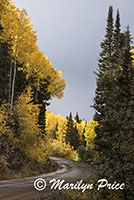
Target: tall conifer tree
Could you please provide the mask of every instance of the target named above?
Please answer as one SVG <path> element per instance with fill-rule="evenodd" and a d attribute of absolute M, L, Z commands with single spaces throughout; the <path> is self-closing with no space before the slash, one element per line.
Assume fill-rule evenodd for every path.
<path fill-rule="evenodd" d="M 76 114 L 75 119 L 77 123 L 80 123 L 81 121 L 79 117 L 79 115 L 77 111 Z"/>
<path fill-rule="evenodd" d="M 116 21 L 115 22 L 114 37 L 113 41 L 114 51 L 114 62 L 115 64 L 119 64 L 120 60 L 121 43 L 120 45 L 121 42 L 121 32 L 120 34 L 121 29 L 120 26 L 121 28 L 120 21 L 120 17 L 119 10 L 117 10 Z"/>
<path fill-rule="evenodd" d="M 101 169 L 101 176 L 104 176 L 111 181 L 115 181 L 117 180 L 121 183 L 127 184 L 125 190 L 118 192 L 118 198 L 121 200 L 131 200 L 134 195 L 133 192 L 133 188 L 131 184 L 132 180 L 134 177 L 132 174 L 134 166 L 134 159 L 133 155 L 134 149 L 134 145 L 131 145 L 134 143 L 133 134 L 134 123 L 133 119 L 134 93 L 133 86 L 134 88 L 134 66 L 132 65 L 131 42 L 131 38 L 129 29 L 128 27 L 126 32 L 122 34 L 120 32 L 119 11 L 117 11 L 117 15 L 116 20 L 115 27 L 112 38 L 113 36 L 113 54 L 109 54 L 109 58 L 107 58 L 107 63 L 103 60 L 99 60 L 99 74 L 97 74 L 97 84 L 96 95 L 94 101 L 94 108 L 96 109 L 96 113 L 94 117 L 95 121 L 98 121 L 99 125 L 96 128 L 95 148 L 99 153 L 100 157 Z M 109 51 L 111 53 L 111 48 L 109 45 Z M 102 48 L 103 53 L 105 48 Z M 106 48 L 105 51 L 109 52 Z M 124 38 L 124 41 L 121 39 Z M 121 48 L 119 49 L 120 44 Z M 101 197 L 104 198 L 104 196 Z"/>
<path fill-rule="evenodd" d="M 80 140 L 78 132 L 76 125 L 75 125 L 72 117 L 72 113 L 71 112 L 68 118 L 67 118 L 68 120 L 66 134 L 65 139 L 66 143 L 69 143 L 73 148 L 74 146 L 75 151 L 77 149 L 80 143 L 79 138 Z"/>
<path fill-rule="evenodd" d="M 113 33 L 114 29 L 113 24 L 113 9 L 111 5 L 109 8 L 109 9 L 107 21 L 106 32 L 105 37 L 102 43 L 101 44 L 102 52 L 101 50 L 99 61 L 99 65 L 101 72 L 105 72 L 107 69 L 110 62 L 112 62 L 113 48 Z"/>

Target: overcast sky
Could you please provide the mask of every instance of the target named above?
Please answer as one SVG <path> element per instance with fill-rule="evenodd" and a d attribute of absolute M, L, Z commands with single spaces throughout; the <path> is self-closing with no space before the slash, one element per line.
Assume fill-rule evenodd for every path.
<path fill-rule="evenodd" d="M 94 72 L 97 68 L 97 60 L 100 50 L 100 43 L 103 39 L 105 32 L 106 22 L 109 5 L 112 5 L 114 10 L 114 19 L 115 17 L 117 8 L 119 7 L 121 19 L 122 30 L 123 32 L 129 23 L 132 36 L 134 36 L 134 0 L 64 0 L 15 0 L 17 7 L 22 8 L 26 8 L 31 19 L 34 28 L 37 32 L 39 48 L 50 60 L 54 68 L 63 72 L 63 76 L 67 79 L 65 92 L 63 98 L 59 100 L 55 99 L 51 101 L 51 105 L 47 108 L 56 114 L 60 114 L 65 117 L 72 111 L 74 117 L 76 112 L 79 112 L 80 117 L 88 121 L 93 117 L 94 111 L 91 107 L 95 93 L 96 82 Z"/>

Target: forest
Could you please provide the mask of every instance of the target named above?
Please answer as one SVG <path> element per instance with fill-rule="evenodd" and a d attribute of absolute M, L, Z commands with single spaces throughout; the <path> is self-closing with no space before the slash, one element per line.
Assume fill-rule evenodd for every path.
<path fill-rule="evenodd" d="M 49 60 L 40 50 L 37 44 L 37 39 L 36 32 L 34 31 L 27 13 L 24 9 L 21 10 L 17 8 L 14 2 L 2 0 L 0 4 L 0 74 L 0 153 L 0 171 L 1 171 L 0 175 L 1 179 L 9 178 L 12 172 L 18 174 L 18 176 L 24 175 L 24 171 L 28 171 L 34 173 L 39 168 L 41 171 L 45 163 L 47 163 L 49 155 L 61 156 L 70 159 L 78 160 L 79 158 L 77 150 L 79 146 L 85 153 L 87 147 L 91 146 L 93 149 L 93 139 L 95 136 L 94 129 L 95 123 L 93 119 L 87 123 L 79 118 L 78 112 L 74 119 L 72 114 L 65 119 L 60 115 L 55 115 L 46 108 L 50 103 L 51 99 L 55 97 L 62 98 L 64 94 L 65 84 L 66 80 L 62 76 L 62 72 L 55 69 Z M 93 130 L 92 133 L 89 137 L 89 129 Z M 36 169 L 30 169 L 35 165 Z"/>
<path fill-rule="evenodd" d="M 35 175 L 53 170 L 56 166 L 49 161 L 49 156 L 60 157 L 77 161 L 81 161 L 89 164 L 97 171 L 96 178 L 103 177 L 107 178 L 111 182 L 116 180 L 125 183 L 125 190 L 121 191 L 112 191 L 106 190 L 94 193 L 91 199 L 95 200 L 99 199 L 118 200 L 132 200 L 134 195 L 134 119 L 134 53 L 131 33 L 128 26 L 125 32 L 121 32 L 120 16 L 119 9 L 117 12 L 115 22 L 113 18 L 113 6 L 109 7 L 108 15 L 106 25 L 106 32 L 100 46 L 101 50 L 98 61 L 98 69 L 95 73 L 97 85 L 92 107 L 96 110 L 92 119 L 88 122 L 80 119 L 78 111 L 74 117 L 70 111 L 70 115 L 65 118 L 60 115 L 56 115 L 48 109 L 53 98 L 57 98 L 61 99 L 64 95 L 64 91 L 66 86 L 66 79 L 62 75 L 62 71 L 57 71 L 52 65 L 49 59 L 41 51 L 37 43 L 38 39 L 26 10 L 17 8 L 14 1 L 6 0 L 1 0 L 0 3 L 0 180 L 25 177 Z M 89 199 L 89 194 L 81 194 L 81 199 Z M 73 199 L 79 200 L 78 195 L 72 194 Z"/>

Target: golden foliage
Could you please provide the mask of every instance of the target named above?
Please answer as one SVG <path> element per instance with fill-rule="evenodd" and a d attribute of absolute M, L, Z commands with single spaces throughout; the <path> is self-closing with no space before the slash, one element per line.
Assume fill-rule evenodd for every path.
<path fill-rule="evenodd" d="M 10 132 L 10 127 L 7 125 L 8 121 L 8 105 L 4 104 L 0 107 L 0 136 L 4 134 L 6 134 Z"/>
<path fill-rule="evenodd" d="M 41 138 L 41 129 L 38 124 L 39 114 L 39 105 L 33 104 L 32 91 L 31 87 L 34 87 L 39 92 L 43 85 L 49 82 L 47 89 L 51 97 L 56 97 L 60 98 L 63 97 L 65 86 L 65 80 L 62 76 L 62 71 L 58 72 L 52 65 L 48 58 L 42 53 L 38 47 L 37 42 L 37 37 L 29 18 L 27 13 L 25 9 L 19 10 L 21 9 L 16 8 L 16 5 L 14 1 L 6 0 L 0 0 L 0 19 L 2 30 L 0 33 L 0 38 L 1 42 L 8 44 L 10 48 L 9 53 L 14 64 L 14 69 L 18 68 L 17 70 L 24 71 L 28 80 L 33 80 L 30 87 L 27 88 L 18 98 L 14 105 L 12 112 L 9 117 L 6 106 L 4 104 L 0 109 L 0 136 L 3 134 L 8 133 L 9 141 L 12 145 L 14 150 L 16 148 L 21 159 L 26 156 L 31 160 L 34 160 L 42 165 L 45 161 L 46 163 L 47 152 L 45 152 L 47 149 L 47 142 Z M 69 149 L 61 143 L 64 141 L 64 137 L 66 128 L 66 120 L 60 115 L 55 116 L 47 110 L 47 118 L 46 122 L 47 126 L 47 134 L 51 135 L 54 130 L 56 134 L 57 139 L 62 147 L 62 144 L 64 149 L 66 148 L 67 155 L 69 155 L 69 151 L 74 151 Z M 15 78 L 16 74 L 15 69 L 12 76 L 12 74 L 9 75 L 13 78 L 11 87 L 12 89 L 12 98 L 14 93 L 15 83 Z M 59 129 L 55 130 L 57 123 Z M 7 122 L 10 122 L 11 127 L 9 127 Z"/>
<path fill-rule="evenodd" d="M 131 50 L 132 56 L 132 62 L 134 66 L 134 49 Z"/>
<path fill-rule="evenodd" d="M 38 140 L 39 135 L 40 133 L 40 129 L 38 124 L 38 120 L 39 110 L 38 105 L 34 105 L 32 102 L 32 96 L 31 89 L 29 86 L 26 91 L 21 94 L 16 103 L 14 107 L 14 113 L 17 119 L 18 123 L 18 135 L 19 135 L 17 139 L 14 139 L 20 150 L 27 155 L 31 155 L 31 151 L 34 151 L 34 148 Z"/>
<path fill-rule="evenodd" d="M 66 79 L 64 78 L 62 78 L 62 74 L 61 70 L 60 72 L 57 71 L 53 68 L 51 72 L 52 76 L 51 74 L 51 79 L 50 84 L 48 88 L 48 90 L 54 98 L 54 96 L 55 96 L 59 98 L 62 98 L 64 94 L 63 92 L 65 88 Z"/>
<path fill-rule="evenodd" d="M 80 137 L 80 142 L 82 143 L 83 138 L 81 137 L 83 137 L 83 133 L 86 125 L 86 122 L 82 120 L 80 123 L 77 123 L 75 119 L 75 123 Z"/>
<path fill-rule="evenodd" d="M 30 19 L 27 15 L 27 13 L 25 9 L 19 10 L 21 9 L 16 8 L 16 6 L 14 2 L 10 2 L 6 8 L 6 14 L 1 15 L 1 25 L 3 29 L 0 37 L 2 41 L 8 43 L 10 46 L 12 50 L 12 56 L 17 58 L 20 62 L 24 61 L 25 56 L 27 55 L 34 50 L 36 46 L 37 36 L 35 35 L 35 31 L 33 31 L 32 26 L 30 23 Z"/>
<path fill-rule="evenodd" d="M 93 119 L 89 121 L 86 126 L 85 131 L 85 135 L 84 133 L 85 137 L 85 138 L 87 146 L 91 147 L 89 148 L 94 148 L 94 138 L 96 137 L 95 128 L 97 125 L 98 127 L 98 122 L 94 121 L 94 119 Z"/>
<path fill-rule="evenodd" d="M 1 15 L 4 14 L 5 14 L 6 10 L 6 9 L 8 5 L 9 0 L 1 0 L 0 3 L 0 11 Z"/>
<path fill-rule="evenodd" d="M 2 28 L 3 28 L 1 33 L 0 36 L 1 41 L 5 43 L 5 42 L 9 44 L 11 49 L 10 54 L 11 52 L 13 63 L 16 58 L 18 62 L 23 64 L 23 67 L 17 69 L 25 71 L 27 74 L 27 78 L 31 78 L 31 75 L 34 80 L 33 86 L 34 85 L 38 92 L 40 90 L 40 86 L 45 83 L 49 76 L 49 81 L 50 83 L 48 88 L 48 92 L 50 92 L 51 96 L 60 98 L 63 97 L 63 92 L 65 88 L 65 80 L 66 79 L 62 78 L 62 73 L 53 68 L 51 63 L 48 59 L 39 49 L 37 43 L 37 38 L 36 33 L 33 29 L 31 22 L 30 24 L 30 19 L 25 9 L 19 10 L 21 9 L 16 8 L 16 7 L 15 3 L 11 1 L 7 4 L 0 4 L 1 10 L 3 5 L 7 5 L 5 6 L 5 10 L 6 11 L 1 14 L 1 24 Z M 1 1 L 5 2 L 4 0 Z"/>
<path fill-rule="evenodd" d="M 49 150 L 48 148 L 49 155 L 51 155 L 64 158 L 73 160 L 77 161 L 79 159 L 78 156 L 77 152 L 73 150 L 73 149 L 70 145 L 60 141 L 56 140 L 50 140 L 49 143 Z"/>
<path fill-rule="evenodd" d="M 67 126 L 67 120 L 63 117 L 60 115 L 56 115 L 55 118 L 56 118 L 56 122 L 58 127 L 58 130 L 56 130 L 56 139 L 59 141 L 64 142 L 66 132 Z"/>
<path fill-rule="evenodd" d="M 56 139 L 62 142 L 64 142 L 64 139 L 67 127 L 67 120 L 60 115 L 53 115 L 55 114 L 50 111 L 48 109 L 46 112 L 46 132 L 48 137 L 51 138 L 55 132 Z"/>
<path fill-rule="evenodd" d="M 41 139 L 43 138 L 38 138 L 38 139 L 34 144 L 33 146 L 30 146 L 29 150 L 28 148 L 26 153 L 30 159 L 37 162 L 40 167 L 41 167 L 45 164 L 47 160 L 47 156 L 48 156 L 45 151 L 46 147 L 45 141 L 43 140 Z"/>
<path fill-rule="evenodd" d="M 56 128 L 56 124 L 54 112 L 53 114 L 51 111 L 47 110 L 46 113 L 46 133 L 49 138 L 51 137 Z"/>

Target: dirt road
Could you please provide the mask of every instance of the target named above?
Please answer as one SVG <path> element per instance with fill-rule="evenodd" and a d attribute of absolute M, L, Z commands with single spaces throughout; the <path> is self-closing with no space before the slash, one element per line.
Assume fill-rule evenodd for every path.
<path fill-rule="evenodd" d="M 59 165 L 59 169 L 55 172 L 46 174 L 42 174 L 38 176 L 30 177 L 22 179 L 17 179 L 2 181 L 0 181 L 0 200 L 34 200 L 49 199 L 49 194 L 51 193 L 49 181 L 53 179 L 58 179 L 62 180 L 63 179 L 67 182 L 75 182 L 80 180 L 84 180 L 90 177 L 91 173 L 89 165 L 88 165 L 84 163 L 67 160 L 59 158 L 51 157 L 50 159 L 57 163 Z M 37 178 L 41 178 L 45 179 L 47 186 L 43 191 L 37 191 L 34 187 L 34 182 Z M 45 196 L 47 197 L 45 198 L 41 198 Z"/>

